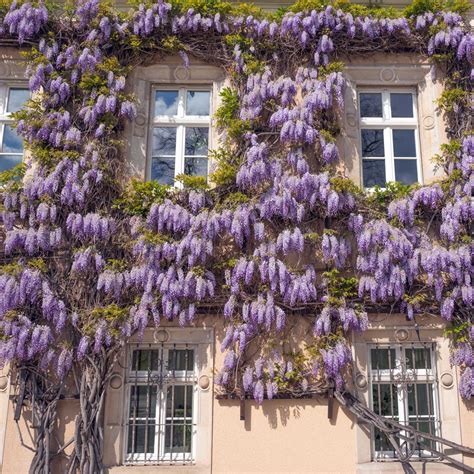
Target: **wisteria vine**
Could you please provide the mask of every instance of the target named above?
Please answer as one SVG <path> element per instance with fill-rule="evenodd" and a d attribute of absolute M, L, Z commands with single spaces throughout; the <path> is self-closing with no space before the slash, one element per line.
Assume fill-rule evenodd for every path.
<path fill-rule="evenodd" d="M 473 36 L 460 13 L 414 6 L 391 17 L 360 7 L 304 2 L 285 12 L 269 16 L 249 6 L 238 8 L 217 2 L 141 4 L 127 13 L 120 13 L 96 0 L 87 0 L 67 9 L 47 9 L 43 3 L 13 2 L 0 16 L 0 40 L 29 48 L 28 74 L 32 100 L 16 117 L 18 133 L 24 137 L 29 152 L 22 169 L 2 174 L 2 243 L 4 264 L 0 266 L 0 361 L 22 368 L 33 367 L 50 378 L 51 368 L 60 381 L 117 351 L 129 338 L 167 319 L 187 326 L 209 310 L 223 318 L 226 330 L 221 347 L 227 354 L 215 381 L 224 392 L 261 401 L 281 395 L 303 396 L 328 386 L 343 387 L 351 356 L 347 335 L 368 328 L 368 312 L 402 312 L 412 321 L 423 314 L 445 319 L 453 346 L 452 362 L 461 369 L 460 394 L 467 399 L 474 394 L 472 221 L 474 217 L 474 140 L 472 129 Z M 367 55 L 375 52 L 419 54 L 431 60 L 433 76 L 446 86 L 438 104 L 449 126 L 449 139 L 437 161 L 447 177 L 429 186 L 394 187 L 366 195 L 341 173 L 338 149 L 339 115 L 344 106 L 344 58 L 346 54 Z M 197 58 L 224 68 L 231 84 L 222 91 L 222 105 L 215 116 L 224 136 L 215 156 L 211 187 L 196 178 L 184 177 L 182 188 L 168 188 L 152 183 L 129 182 L 122 144 L 124 123 L 135 118 L 135 103 L 127 77 L 130 68 L 145 62 L 164 62 L 169 54 L 179 54 L 187 68 Z M 302 318 L 313 326 L 312 342 L 304 352 L 288 354 L 282 350 L 292 318 Z M 85 468 L 94 456 L 74 454 L 70 468 Z M 92 378 L 82 378 L 81 393 L 90 386 Z"/>

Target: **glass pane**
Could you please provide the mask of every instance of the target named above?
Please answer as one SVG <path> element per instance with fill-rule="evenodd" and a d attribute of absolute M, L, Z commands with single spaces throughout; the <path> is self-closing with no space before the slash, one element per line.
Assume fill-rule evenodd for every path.
<path fill-rule="evenodd" d="M 415 384 L 410 384 L 407 386 L 408 398 L 408 412 L 409 416 L 434 416 L 433 393 L 433 384 L 429 383 L 419 383 Z"/>
<path fill-rule="evenodd" d="M 389 383 L 375 383 L 372 385 L 373 407 L 374 411 L 380 415 L 392 418 L 398 418 L 397 386 Z"/>
<path fill-rule="evenodd" d="M 128 439 L 127 452 L 130 454 L 135 454 L 145 453 L 145 430 L 147 429 L 148 432 L 147 437 L 147 448 L 146 453 L 154 453 L 155 435 L 155 420 L 149 420 L 148 427 L 146 423 L 139 421 L 134 426 L 133 421 L 129 424 L 128 435 Z"/>
<path fill-rule="evenodd" d="M 175 171 L 175 157 L 166 157 L 164 158 L 152 158 L 151 171 L 151 180 L 156 180 L 158 183 L 168 185 L 173 185 L 174 181 Z"/>
<path fill-rule="evenodd" d="M 158 370 L 158 350 L 134 350 L 132 360 L 132 371 L 154 371 Z"/>
<path fill-rule="evenodd" d="M 416 157 L 415 132 L 415 130 L 399 129 L 392 129 L 393 135 L 394 157 Z"/>
<path fill-rule="evenodd" d="M 176 133 L 177 129 L 173 127 L 162 127 L 160 128 L 154 128 L 153 133 L 153 143 L 152 156 L 172 155 L 175 156 L 176 152 Z"/>
<path fill-rule="evenodd" d="M 359 93 L 360 101 L 360 113 L 361 117 L 383 117 L 382 100 L 382 93 Z"/>
<path fill-rule="evenodd" d="M 207 156 L 208 150 L 208 139 L 209 131 L 208 127 L 186 127 L 185 134 L 185 155 L 188 156 L 204 155 Z"/>
<path fill-rule="evenodd" d="M 187 157 L 185 160 L 185 174 L 196 176 L 207 176 L 208 168 L 208 158 L 191 158 Z"/>
<path fill-rule="evenodd" d="M 167 423 L 165 431 L 165 453 L 191 453 L 192 428 L 192 424 L 179 423 L 173 423 L 172 425 Z"/>
<path fill-rule="evenodd" d="M 362 135 L 362 157 L 384 157 L 384 145 L 383 130 L 377 129 L 364 129 L 361 131 Z"/>
<path fill-rule="evenodd" d="M 4 125 L 3 138 L 2 148 L 2 152 L 11 153 L 19 153 L 19 154 L 23 153 L 23 140 L 10 125 Z"/>
<path fill-rule="evenodd" d="M 130 392 L 130 418 L 154 418 L 156 413 L 156 409 L 157 385 L 132 385 Z"/>
<path fill-rule="evenodd" d="M 410 420 L 409 425 L 418 430 L 427 434 L 436 435 L 436 426 L 434 421 Z M 417 444 L 417 448 L 420 452 L 416 454 L 428 456 L 431 454 L 428 449 L 437 449 L 436 443 L 434 441 L 418 438 L 421 442 Z M 422 453 L 423 449 L 426 452 Z"/>
<path fill-rule="evenodd" d="M 2 172 L 8 170 L 21 163 L 23 156 L 21 155 L 0 155 L 0 172 Z"/>
<path fill-rule="evenodd" d="M 192 418 L 192 411 L 193 389 L 193 385 L 174 385 L 169 387 L 167 391 L 166 416 L 168 418 Z"/>
<path fill-rule="evenodd" d="M 173 116 L 177 115 L 178 111 L 178 105 L 179 95 L 178 91 L 164 90 L 157 90 L 155 93 L 155 116 Z"/>
<path fill-rule="evenodd" d="M 401 183 L 408 185 L 418 182 L 417 171 L 417 164 L 416 160 L 395 160 L 395 180 Z"/>
<path fill-rule="evenodd" d="M 431 369 L 431 350 L 428 348 L 406 348 L 405 351 L 406 361 L 406 365 L 407 369 Z"/>
<path fill-rule="evenodd" d="M 182 350 L 172 349 L 174 350 L 169 350 L 168 361 L 168 367 L 170 371 L 176 370 L 179 371 L 193 371 L 194 363 L 194 351 L 189 349 L 187 351 L 186 349 Z"/>
<path fill-rule="evenodd" d="M 30 97 L 30 93 L 28 89 L 18 88 L 9 89 L 7 109 L 7 113 L 15 112 L 21 109 Z"/>
<path fill-rule="evenodd" d="M 391 111 L 391 116 L 395 118 L 396 117 L 398 118 L 413 117 L 413 102 L 411 93 L 390 93 Z"/>
<path fill-rule="evenodd" d="M 378 452 L 395 452 L 395 451 L 387 436 L 381 431 L 375 427 L 374 432 L 374 437 L 375 451 Z M 398 445 L 400 443 L 399 442 L 398 438 L 395 438 L 395 439 Z"/>
<path fill-rule="evenodd" d="M 395 349 L 390 348 L 372 348 L 371 351 L 371 366 L 373 371 L 380 370 L 385 370 L 394 369 L 396 366 Z M 388 358 L 390 353 L 390 359 Z"/>
<path fill-rule="evenodd" d="M 384 187 L 386 183 L 385 164 L 385 160 L 363 160 L 363 183 L 364 187 L 369 188 L 376 186 Z"/>
<path fill-rule="evenodd" d="M 188 91 L 186 101 L 186 115 L 198 115 L 205 116 L 209 115 L 210 103 L 210 91 Z"/>

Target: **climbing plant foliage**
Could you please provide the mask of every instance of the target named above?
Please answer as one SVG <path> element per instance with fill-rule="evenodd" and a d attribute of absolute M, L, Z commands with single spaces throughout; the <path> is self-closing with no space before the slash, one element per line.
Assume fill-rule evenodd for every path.
<path fill-rule="evenodd" d="M 97 416 L 112 358 L 128 339 L 168 319 L 187 327 L 205 313 L 222 320 L 227 331 L 220 347 L 227 355 L 215 380 L 223 392 L 262 400 L 282 395 L 304 396 L 332 386 L 342 390 L 351 357 L 348 334 L 368 328 L 368 312 L 403 313 L 414 325 L 421 314 L 445 320 L 452 343 L 452 362 L 461 368 L 459 391 L 465 399 L 474 393 L 472 251 L 474 139 L 472 133 L 473 36 L 462 16 L 470 5 L 461 1 L 417 0 L 404 11 L 366 7 L 341 1 L 301 0 L 288 9 L 270 15 L 247 3 L 239 6 L 213 0 L 184 0 L 137 3 L 127 12 L 119 12 L 108 3 L 93 0 L 61 5 L 44 2 L 1 2 L 0 37 L 4 45 L 17 45 L 27 58 L 31 101 L 15 116 L 17 130 L 26 142 L 27 155 L 21 168 L 2 173 L 0 297 L 0 360 L 41 377 L 46 407 L 57 400 L 68 377 L 75 376 L 84 409 L 75 421 L 100 443 Z M 368 194 L 344 176 L 336 140 L 341 134 L 340 116 L 344 108 L 344 61 L 349 57 L 366 57 L 378 52 L 420 55 L 431 63 L 433 80 L 443 82 L 444 92 L 435 106 L 444 114 L 449 138 L 438 156 L 423 156 L 445 173 L 433 184 L 405 186 L 393 182 Z M 229 78 L 214 116 L 221 135 L 220 145 L 210 153 L 214 167 L 208 183 L 199 177 L 179 176 L 179 188 L 129 179 L 122 127 L 135 117 L 135 100 L 127 74 L 138 65 L 165 62 L 170 55 L 179 55 L 187 68 L 198 60 L 221 67 Z M 296 319 L 312 326 L 305 346 L 295 353 L 284 352 Z M 71 458 L 71 469 L 101 463 L 85 442 Z"/>

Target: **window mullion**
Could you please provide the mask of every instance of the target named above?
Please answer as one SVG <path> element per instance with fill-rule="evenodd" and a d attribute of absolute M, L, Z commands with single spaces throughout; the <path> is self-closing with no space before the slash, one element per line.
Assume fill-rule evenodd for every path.
<path fill-rule="evenodd" d="M 394 172 L 394 166 L 392 148 L 392 140 L 391 127 L 387 126 L 383 128 L 384 142 L 385 167 L 386 173 L 386 180 L 387 182 L 391 181 L 395 181 Z"/>

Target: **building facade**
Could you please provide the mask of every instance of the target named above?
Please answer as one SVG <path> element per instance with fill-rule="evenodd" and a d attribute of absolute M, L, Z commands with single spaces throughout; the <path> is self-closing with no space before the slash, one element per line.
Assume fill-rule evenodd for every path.
<path fill-rule="evenodd" d="M 326 473 L 404 472 L 385 438 L 370 426 L 360 424 L 348 410 L 326 397 L 266 400 L 262 404 L 219 397 L 213 378 L 224 360 L 219 348 L 226 334 L 221 318 L 205 313 L 194 326 L 185 328 L 169 323 L 146 331 L 144 339 L 131 344 L 118 360 L 106 394 L 104 417 L 104 461 L 109 473 L 173 472 L 187 474 L 224 473 Z M 440 177 L 429 158 L 437 154 L 446 140 L 445 125 L 434 104 L 442 88 L 431 80 L 429 64 L 412 53 L 345 58 L 347 83 L 342 131 L 338 145 L 343 155 L 344 173 L 357 184 L 367 188 L 393 181 L 428 184 Z M 354 391 L 374 412 L 465 446 L 474 446 L 474 404 L 461 401 L 457 389 L 458 373 L 451 365 L 449 345 L 442 320 L 426 317 L 418 320 L 418 327 L 398 314 L 371 314 L 367 332 L 352 335 L 353 366 L 351 376 Z M 188 69 L 179 57 L 169 57 L 167 61 L 135 68 L 129 78 L 129 87 L 138 99 L 138 116 L 125 132 L 130 173 L 138 178 L 172 184 L 175 176 L 182 173 L 206 175 L 212 165 L 207 154 L 220 140 L 212 117 L 219 104 L 219 91 L 227 84 L 224 70 L 192 59 Z M 20 107 L 28 93 L 24 77 L 24 64 L 15 48 L 2 47 L 0 61 L 0 171 L 22 160 L 23 147 L 10 125 L 10 114 Z M 15 387 L 11 386 L 7 367 L 0 378 L 0 460 L 3 474 L 26 473 L 33 454 L 34 422 L 26 412 L 16 424 L 11 397 Z M 78 400 L 65 398 L 58 403 L 59 421 L 55 434 L 58 448 L 71 437 Z M 420 472 L 454 472 L 453 468 L 420 450 L 413 465 Z M 302 318 L 293 324 L 301 342 L 310 329 Z M 54 459 L 55 472 L 62 472 L 69 448 Z M 474 468 L 474 459 L 455 454 L 455 458 Z"/>

